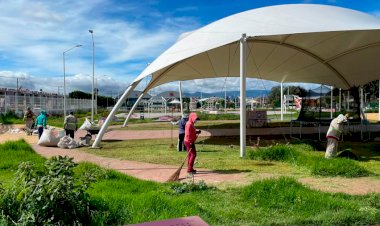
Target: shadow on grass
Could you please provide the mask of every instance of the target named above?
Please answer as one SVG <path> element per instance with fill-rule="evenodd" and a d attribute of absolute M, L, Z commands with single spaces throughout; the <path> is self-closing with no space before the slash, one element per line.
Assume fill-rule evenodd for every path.
<path fill-rule="evenodd" d="M 253 165 L 262 166 L 272 166 L 275 164 L 268 162 L 261 162 L 259 163 L 253 163 Z"/>
<path fill-rule="evenodd" d="M 120 142 L 124 140 L 116 139 L 105 139 L 107 140 L 102 140 L 102 142 L 109 143 L 116 142 Z"/>
<path fill-rule="evenodd" d="M 221 170 L 205 171 L 202 172 L 201 170 L 199 173 L 197 171 L 197 174 L 209 174 L 207 173 L 218 174 L 234 174 L 241 173 L 252 172 L 252 170 L 241 170 L 233 169 L 230 169 L 226 170 Z"/>
<path fill-rule="evenodd" d="M 370 142 L 372 143 L 354 143 L 344 144 L 339 148 L 342 152 L 346 151 L 350 151 L 358 157 L 357 161 L 363 162 L 376 161 L 380 161 L 380 154 L 379 149 L 380 151 L 380 145 L 374 142 Z"/>

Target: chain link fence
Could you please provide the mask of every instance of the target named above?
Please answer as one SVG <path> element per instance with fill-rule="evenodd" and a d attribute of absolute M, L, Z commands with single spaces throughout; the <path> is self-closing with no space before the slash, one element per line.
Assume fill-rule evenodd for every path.
<path fill-rule="evenodd" d="M 9 111 L 14 111 L 18 115 L 22 115 L 26 108 L 29 107 L 37 114 L 41 109 L 46 111 L 51 114 L 63 115 L 63 110 L 64 106 L 63 103 L 64 99 L 63 96 L 52 96 L 42 95 L 38 96 L 34 95 L 24 95 L 18 96 L 14 95 L 0 94 L 0 113 L 5 113 Z M 66 112 L 82 110 L 85 111 L 90 111 L 92 104 L 90 99 L 78 99 L 66 98 Z"/>

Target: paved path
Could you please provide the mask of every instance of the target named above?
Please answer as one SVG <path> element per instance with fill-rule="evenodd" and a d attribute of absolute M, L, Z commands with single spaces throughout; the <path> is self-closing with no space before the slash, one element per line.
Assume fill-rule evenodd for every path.
<path fill-rule="evenodd" d="M 0 143 L 7 140 L 26 139 L 37 153 L 47 158 L 58 155 L 73 157 L 75 162 L 81 162 L 83 161 L 95 163 L 103 167 L 113 169 L 126 174 L 142 179 L 160 182 L 164 182 L 177 170 L 179 166 L 172 166 L 131 161 L 97 156 L 89 153 L 86 153 L 78 149 L 71 150 L 67 149 L 62 149 L 55 147 L 44 147 L 37 145 L 37 136 L 26 136 L 25 133 L 6 133 L 0 135 Z M 369 177 L 351 179 L 343 178 L 301 178 L 299 181 L 315 189 L 332 192 L 343 192 L 349 194 L 366 194 L 370 192 L 376 192 L 380 193 L 380 181 Z M 202 180 L 209 184 L 215 185 L 222 188 L 233 186 L 245 185 L 260 179 L 267 178 L 276 177 L 276 175 L 247 172 L 229 173 L 221 171 L 218 172 L 205 169 L 198 169 L 199 173 L 192 178 L 186 178 L 185 166 L 181 172 L 180 179 L 185 180 L 191 180 L 198 181 Z M 170 137 L 172 131 L 139 131 L 115 130 L 106 133 L 105 139 L 118 139 L 122 140 L 133 139 L 140 139 Z M 84 135 L 86 131 L 79 131 L 76 136 Z M 215 130 L 214 134 L 219 133 L 226 135 L 225 133 Z M 207 133 L 202 134 L 204 137 Z"/>

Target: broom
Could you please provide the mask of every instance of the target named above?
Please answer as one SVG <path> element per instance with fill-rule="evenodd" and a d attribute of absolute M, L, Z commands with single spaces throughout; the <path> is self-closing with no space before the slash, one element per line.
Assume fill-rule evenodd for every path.
<path fill-rule="evenodd" d="M 180 173 L 183 167 L 185 162 L 186 162 L 186 158 L 187 159 L 189 154 L 191 150 L 191 147 L 190 150 L 189 149 L 185 159 L 183 161 L 179 168 L 176 170 L 166 182 L 174 182 L 179 180 Z M 199 133 L 198 135 L 197 133 L 197 139 L 198 137 Z"/>
<path fill-rule="evenodd" d="M 166 182 L 174 182 L 179 180 L 180 173 L 187 159 L 191 149 L 188 152 L 188 153 L 180 166 L 171 176 Z"/>

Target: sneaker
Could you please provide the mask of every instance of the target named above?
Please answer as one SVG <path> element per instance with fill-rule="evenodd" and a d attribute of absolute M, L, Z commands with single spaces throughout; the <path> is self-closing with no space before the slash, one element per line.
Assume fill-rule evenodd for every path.
<path fill-rule="evenodd" d="M 187 173 L 193 174 L 196 174 L 197 170 L 193 170 Z"/>

